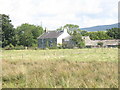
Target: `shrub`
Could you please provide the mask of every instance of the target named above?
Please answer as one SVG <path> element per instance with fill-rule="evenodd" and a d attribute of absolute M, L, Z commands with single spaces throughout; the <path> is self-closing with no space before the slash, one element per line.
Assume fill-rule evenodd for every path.
<path fill-rule="evenodd" d="M 116 46 L 120 49 L 120 45 Z"/>
<path fill-rule="evenodd" d="M 85 44 L 82 40 L 77 46 L 80 48 L 84 48 L 85 46 Z"/>
<path fill-rule="evenodd" d="M 8 50 L 13 50 L 14 48 L 15 47 L 11 44 L 9 45 L 8 45 L 3 49 Z"/>
<path fill-rule="evenodd" d="M 54 47 L 50 47 L 47 49 L 58 49 L 58 47 L 56 46 L 52 46 Z"/>
<path fill-rule="evenodd" d="M 62 44 L 59 43 L 58 46 L 59 49 L 62 49 Z"/>
<path fill-rule="evenodd" d="M 63 43 L 62 46 L 63 49 L 67 48 L 67 44 L 65 43 Z"/>
<path fill-rule="evenodd" d="M 20 45 L 21 46 L 17 46 L 13 49 L 18 50 L 24 50 L 25 49 L 24 46 Z"/>
<path fill-rule="evenodd" d="M 10 46 L 8 45 L 4 48 L 6 50 L 10 50 Z"/>
<path fill-rule="evenodd" d="M 11 44 L 9 45 L 11 49 L 14 49 L 14 46 Z"/>
<path fill-rule="evenodd" d="M 103 46 L 103 42 L 99 42 L 96 44 L 102 47 Z"/>

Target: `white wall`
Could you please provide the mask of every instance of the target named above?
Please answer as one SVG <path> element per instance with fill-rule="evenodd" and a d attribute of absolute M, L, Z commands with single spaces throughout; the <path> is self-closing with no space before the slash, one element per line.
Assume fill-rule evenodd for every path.
<path fill-rule="evenodd" d="M 64 33 L 60 35 L 57 39 L 57 44 L 62 44 L 62 39 L 63 39 L 70 36 L 67 32 L 67 29 L 64 29 Z"/>

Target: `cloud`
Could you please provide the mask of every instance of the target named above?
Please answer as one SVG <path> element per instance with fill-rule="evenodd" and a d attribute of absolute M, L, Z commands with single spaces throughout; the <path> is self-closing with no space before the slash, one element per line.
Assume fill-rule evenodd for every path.
<path fill-rule="evenodd" d="M 0 13 L 3 13 L 9 15 L 12 21 L 13 25 L 17 26 L 16 27 L 22 24 L 23 23 L 28 23 L 37 25 L 41 25 L 41 21 L 43 25 L 43 27 L 47 27 L 49 29 L 55 29 L 63 25 L 70 23 L 79 25 L 80 27 L 95 26 L 95 25 L 108 24 L 116 23 L 117 21 L 117 8 L 118 0 L 0 0 Z"/>

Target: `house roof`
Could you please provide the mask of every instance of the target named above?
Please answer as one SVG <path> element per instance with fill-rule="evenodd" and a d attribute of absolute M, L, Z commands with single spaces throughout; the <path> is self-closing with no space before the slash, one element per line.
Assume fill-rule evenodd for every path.
<path fill-rule="evenodd" d="M 112 40 L 91 40 L 86 42 L 86 45 L 91 45 L 95 46 L 99 43 L 97 42 L 102 42 L 103 44 L 103 46 L 110 45 L 118 45 L 120 41 L 120 40 L 114 40 L 116 39 Z"/>
<path fill-rule="evenodd" d="M 38 39 L 51 38 L 57 38 L 64 32 L 62 31 L 49 31 L 45 33 L 38 37 Z"/>
<path fill-rule="evenodd" d="M 120 39 L 116 39 L 108 40 L 92 40 L 88 37 L 90 36 L 82 36 L 83 40 L 84 38 L 85 40 L 86 45 L 90 46 L 88 45 L 95 46 L 99 43 L 97 42 L 102 42 L 103 44 L 103 46 L 110 45 L 116 45 L 120 44 Z"/>
<path fill-rule="evenodd" d="M 93 40 L 98 43 L 99 42 L 103 42 L 104 45 L 118 45 L 119 44 L 119 40 L 114 39 L 112 40 Z"/>

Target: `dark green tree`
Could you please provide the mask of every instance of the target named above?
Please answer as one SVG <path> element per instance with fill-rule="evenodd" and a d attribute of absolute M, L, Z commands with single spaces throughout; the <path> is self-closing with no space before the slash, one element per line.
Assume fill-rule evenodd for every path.
<path fill-rule="evenodd" d="M 2 14 L 1 13 L 2 19 L 2 33 L 1 31 L 2 37 L 2 47 L 4 47 L 11 44 L 15 46 L 17 41 L 15 37 L 16 37 L 15 34 L 15 30 L 13 25 L 12 24 L 10 19 L 8 15 Z"/>
<path fill-rule="evenodd" d="M 18 26 L 16 30 L 17 30 L 17 34 L 19 39 L 19 45 L 27 46 L 30 47 L 36 45 L 37 45 L 37 37 L 39 37 L 43 32 L 43 28 L 42 27 L 29 24 L 25 23 L 25 24 L 20 25 L 22 26 Z"/>
<path fill-rule="evenodd" d="M 120 39 L 120 28 L 111 28 L 113 29 L 108 29 L 107 31 L 107 35 L 111 37 L 112 38 L 116 39 Z"/>
<path fill-rule="evenodd" d="M 2 47 L 2 15 L 0 13 L 0 47 Z"/>
<path fill-rule="evenodd" d="M 99 40 L 112 39 L 110 36 L 108 36 L 106 31 L 97 31 L 95 32 L 88 32 L 88 37 L 89 35 L 91 39 L 94 40 Z"/>
<path fill-rule="evenodd" d="M 84 36 L 88 36 L 88 32 L 84 30 L 81 30 L 81 35 Z"/>
<path fill-rule="evenodd" d="M 72 35 L 72 40 L 74 41 L 76 46 L 80 48 L 81 48 L 85 47 L 85 43 L 83 39 L 82 40 L 82 35 L 76 31 L 74 31 Z"/>

